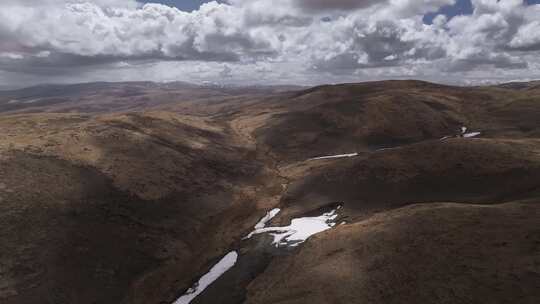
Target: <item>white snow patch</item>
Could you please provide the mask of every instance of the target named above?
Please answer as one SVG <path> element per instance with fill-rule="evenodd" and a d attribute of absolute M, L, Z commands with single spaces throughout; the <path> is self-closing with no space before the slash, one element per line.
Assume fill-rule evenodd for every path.
<path fill-rule="evenodd" d="M 482 132 L 469 132 L 471 133 L 467 133 L 463 134 L 463 137 L 466 138 L 471 138 L 476 137 L 482 134 L 480 133 Z"/>
<path fill-rule="evenodd" d="M 461 134 L 456 136 L 446 136 L 440 139 L 442 141 L 452 138 L 458 137 L 469 138 L 477 137 L 477 136 L 481 135 L 481 132 L 471 132 L 467 133 L 468 129 L 468 128 L 464 126 L 462 127 L 461 128 Z"/>
<path fill-rule="evenodd" d="M 260 229 L 266 227 L 266 224 L 274 218 L 281 210 L 282 209 L 276 208 L 271 210 L 253 227 L 256 229 Z"/>
<path fill-rule="evenodd" d="M 318 160 L 331 159 L 342 158 L 346 158 L 355 157 L 359 155 L 358 153 L 351 153 L 349 154 L 344 154 L 336 155 L 326 156 L 311 158 L 308 160 Z"/>
<path fill-rule="evenodd" d="M 399 149 L 400 147 L 398 146 L 397 147 L 393 147 L 381 148 L 374 151 L 376 152 L 381 152 L 386 151 Z"/>
<path fill-rule="evenodd" d="M 444 136 L 446 137 L 442 137 L 440 140 L 442 141 L 455 137 L 453 136 Z"/>
<path fill-rule="evenodd" d="M 18 100 L 13 99 L 15 100 L 11 100 L 6 103 L 9 104 L 13 104 L 21 102 Z"/>
<path fill-rule="evenodd" d="M 265 228 L 268 223 L 269 222 L 282 210 L 278 208 L 276 208 L 267 212 L 265 216 L 262 218 L 260 220 L 254 227 L 254 230 L 249 234 L 243 238 L 243 240 L 250 239 L 253 234 L 256 231 L 260 229 Z"/>
<path fill-rule="evenodd" d="M 274 239 L 273 243 L 276 247 L 283 246 L 295 247 L 304 242 L 310 237 L 314 235 L 332 228 L 336 225 L 335 221 L 338 216 L 337 211 L 338 208 L 317 217 L 306 217 L 294 219 L 291 222 L 290 226 L 280 227 L 270 227 L 257 229 L 248 235 L 246 238 L 250 238 L 254 235 L 268 233 L 275 238 Z"/>
<path fill-rule="evenodd" d="M 191 288 L 187 290 L 185 294 L 175 301 L 173 304 L 188 304 L 199 295 L 210 285 L 215 281 L 236 264 L 238 258 L 238 254 L 236 251 L 232 251 L 222 258 L 209 272 L 199 279 L 199 281 Z"/>
<path fill-rule="evenodd" d="M 463 126 L 461 130 L 462 130 L 462 137 L 467 138 L 471 138 L 476 137 L 482 134 L 480 133 L 482 132 L 468 132 L 467 134 L 468 128 L 464 126 Z"/>

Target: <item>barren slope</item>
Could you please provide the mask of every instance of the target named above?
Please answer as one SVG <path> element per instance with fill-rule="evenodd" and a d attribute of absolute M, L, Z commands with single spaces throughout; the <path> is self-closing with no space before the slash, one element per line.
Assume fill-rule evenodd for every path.
<path fill-rule="evenodd" d="M 394 81 L 318 87 L 298 92 L 283 92 L 279 88 L 227 91 L 218 88 L 166 87 L 148 83 L 86 85 L 50 91 L 16 91 L 21 101 L 67 95 L 69 100 L 50 104 L 39 101 L 9 110 L 10 95 L 0 96 L 0 122 L 0 244 L 7 249 L 0 251 L 0 302 L 9 304 L 52 303 L 171 303 L 232 248 L 240 252 L 239 264 L 193 303 L 418 303 L 538 302 L 539 271 L 540 123 L 540 91 L 535 83 L 489 87 L 459 88 L 414 81 Z M 271 225 L 288 225 L 292 218 L 314 214 L 343 202 L 339 218 L 347 223 L 308 240 L 296 249 L 281 251 L 269 246 L 269 236 L 241 241 L 268 209 L 283 208 Z M 475 138 L 460 138 L 462 126 L 480 134 Z M 347 158 L 308 160 L 312 157 L 351 153 Z"/>
<path fill-rule="evenodd" d="M 314 239 L 293 255 L 275 259 L 267 270 L 250 285 L 247 303 L 281 303 L 285 304 L 304 303 L 537 303 L 540 296 L 540 229 L 538 225 L 540 214 L 540 204 L 511 203 L 493 206 L 480 206 L 459 204 L 415 205 L 380 214 L 368 220 L 339 227 Z"/>
<path fill-rule="evenodd" d="M 211 260 L 222 254 L 259 216 L 258 208 L 264 208 L 274 200 L 273 196 L 281 190 L 281 184 L 273 172 L 261 161 L 255 159 L 255 152 L 239 146 L 224 125 L 213 123 L 204 118 L 188 117 L 169 113 L 154 112 L 128 115 L 118 114 L 91 118 L 83 115 L 51 114 L 0 117 L 0 128 L 4 131 L 0 136 L 0 218 L 1 228 L 0 239 L 4 249 L 0 254 L 2 269 L 0 296 L 3 303 L 35 303 L 44 299 L 52 303 L 156 303 L 166 300 L 172 301 Z"/>

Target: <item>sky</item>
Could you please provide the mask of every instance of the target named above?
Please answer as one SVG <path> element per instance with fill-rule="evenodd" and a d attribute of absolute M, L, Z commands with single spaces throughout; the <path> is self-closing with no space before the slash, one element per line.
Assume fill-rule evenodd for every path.
<path fill-rule="evenodd" d="M 191 11 L 199 9 L 202 4 L 205 3 L 210 2 L 212 1 L 196 0 L 165 0 L 159 1 L 155 0 L 157 1 L 142 1 L 140 2 L 149 3 L 158 3 L 163 4 L 169 6 L 173 6 L 181 10 L 191 12 Z"/>
<path fill-rule="evenodd" d="M 47 83 L 68 83 L 98 81 L 180 81 L 242 85 L 289 84 L 309 85 L 389 79 L 420 79 L 442 83 L 471 85 L 540 79 L 540 0 L 259 0 L 225 0 L 221 1 L 175 0 L 138 1 L 134 0 L 1 0 L 0 8 L 0 87 L 16 87 Z"/>
<path fill-rule="evenodd" d="M 452 5 L 447 5 L 442 7 L 435 12 L 431 12 L 426 14 L 423 18 L 424 23 L 431 24 L 433 23 L 433 19 L 437 16 L 441 14 L 445 15 L 448 18 L 452 18 L 459 15 L 470 15 L 473 13 L 473 9 L 472 5 L 471 0 L 458 0 Z"/>

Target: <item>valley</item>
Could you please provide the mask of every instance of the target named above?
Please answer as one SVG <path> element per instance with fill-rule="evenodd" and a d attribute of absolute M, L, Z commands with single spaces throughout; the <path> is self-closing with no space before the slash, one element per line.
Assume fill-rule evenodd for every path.
<path fill-rule="evenodd" d="M 535 82 L 481 87 L 455 87 L 419 81 L 385 81 L 313 87 L 278 87 L 240 88 L 200 87 L 183 83 L 102 83 L 32 88 L 0 92 L 0 244 L 0 302 L 8 304 L 53 303 L 178 303 L 285 303 L 536 303 L 540 297 L 540 111 L 540 88 Z M 194 298 L 185 292 L 210 278 L 212 282 Z"/>

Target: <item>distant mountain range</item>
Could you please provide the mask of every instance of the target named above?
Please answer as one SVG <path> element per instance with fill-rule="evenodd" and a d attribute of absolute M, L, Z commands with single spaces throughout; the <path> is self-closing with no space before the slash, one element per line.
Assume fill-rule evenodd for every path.
<path fill-rule="evenodd" d="M 134 110 L 157 106 L 163 106 L 181 101 L 191 102 L 198 100 L 239 96 L 270 94 L 302 89 L 304 87 L 294 86 L 224 86 L 212 84 L 198 85 L 182 82 L 157 83 L 153 82 L 94 82 L 88 83 L 61 85 L 56 84 L 35 86 L 21 89 L 0 91 L 0 112 L 9 112 L 14 113 L 42 111 L 61 111 L 108 112 Z"/>

